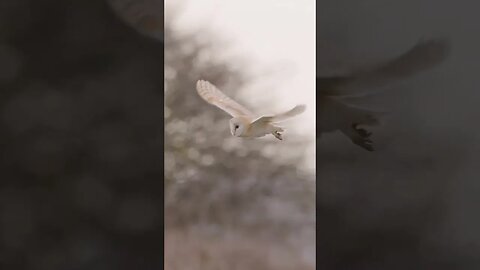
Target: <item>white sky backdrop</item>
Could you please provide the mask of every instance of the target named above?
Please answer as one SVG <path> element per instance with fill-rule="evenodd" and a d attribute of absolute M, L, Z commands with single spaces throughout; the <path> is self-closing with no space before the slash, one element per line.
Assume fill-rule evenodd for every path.
<path fill-rule="evenodd" d="M 270 100 L 274 100 L 273 105 L 258 113 L 270 113 L 288 109 L 297 104 L 302 103 L 307 105 L 307 111 L 302 115 L 285 125 L 288 128 L 286 138 L 296 132 L 307 136 L 311 144 L 310 150 L 305 153 L 307 158 L 306 165 L 308 169 L 314 170 L 315 166 L 315 31 L 315 0 L 185 0 L 181 1 L 167 0 L 165 6 L 167 17 L 170 8 L 180 3 L 182 7 L 177 26 L 181 30 L 207 29 L 218 34 L 220 39 L 229 41 L 228 53 L 246 58 L 249 65 L 255 67 L 254 72 L 262 73 L 269 72 L 265 78 L 259 79 L 246 90 L 247 95 L 251 97 L 253 105 L 261 92 L 261 105 Z"/>

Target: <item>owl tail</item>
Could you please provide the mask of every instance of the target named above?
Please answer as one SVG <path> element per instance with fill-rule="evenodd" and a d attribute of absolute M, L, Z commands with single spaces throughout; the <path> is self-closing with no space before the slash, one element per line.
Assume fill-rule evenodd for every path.
<path fill-rule="evenodd" d="M 272 117 L 272 122 L 279 122 L 284 121 L 288 119 L 304 112 L 306 108 L 306 105 L 301 104 L 303 105 L 298 105 L 286 112 L 278 114 Z"/>

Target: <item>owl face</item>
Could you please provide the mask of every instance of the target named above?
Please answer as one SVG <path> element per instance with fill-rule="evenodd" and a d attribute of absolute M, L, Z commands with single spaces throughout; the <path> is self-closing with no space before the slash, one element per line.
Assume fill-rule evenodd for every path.
<path fill-rule="evenodd" d="M 232 118 L 230 121 L 230 130 L 232 135 L 238 137 L 239 137 L 243 134 L 245 129 L 245 125 L 240 119 L 236 118 Z"/>

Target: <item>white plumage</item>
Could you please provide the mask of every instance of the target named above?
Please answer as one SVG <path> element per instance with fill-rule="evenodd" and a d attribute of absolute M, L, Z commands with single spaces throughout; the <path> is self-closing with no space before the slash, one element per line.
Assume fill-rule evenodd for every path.
<path fill-rule="evenodd" d="M 277 123 L 288 119 L 304 112 L 307 106 L 303 105 L 298 105 L 286 112 L 269 116 L 257 116 L 249 110 L 226 95 L 215 86 L 209 82 L 204 80 L 198 80 L 196 86 L 197 92 L 204 100 L 211 104 L 216 106 L 229 114 L 233 117 L 230 121 L 230 130 L 232 135 L 238 137 L 245 137 L 249 138 L 260 137 L 271 134 L 281 141 L 284 129 L 278 126 Z"/>

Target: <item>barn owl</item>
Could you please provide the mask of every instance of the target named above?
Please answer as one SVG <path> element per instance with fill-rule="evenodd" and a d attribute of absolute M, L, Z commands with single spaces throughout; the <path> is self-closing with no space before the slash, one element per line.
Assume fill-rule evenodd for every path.
<path fill-rule="evenodd" d="M 371 92 L 362 91 L 366 88 L 378 87 L 407 77 L 436 66 L 444 60 L 450 51 L 450 42 L 445 39 L 430 39 L 418 43 L 405 53 L 393 59 L 375 67 L 359 70 L 343 76 L 322 77 L 317 75 L 316 81 L 317 87 L 317 136 L 325 132 L 330 132 L 339 130 L 345 135 L 355 144 L 369 151 L 374 151 L 371 138 L 371 132 L 364 128 L 368 126 L 372 127 L 380 124 L 380 118 L 384 113 L 370 109 L 359 107 L 349 103 L 349 99 L 353 97 L 361 97 L 366 98 L 371 97 Z"/>
<path fill-rule="evenodd" d="M 277 140 L 282 140 L 282 133 L 284 129 L 276 124 L 278 123 L 300 114 L 305 111 L 306 107 L 305 105 L 298 105 L 288 111 L 274 115 L 256 117 L 253 113 L 226 95 L 215 86 L 209 82 L 204 80 L 197 80 L 196 89 L 199 95 L 206 101 L 211 104 L 216 106 L 229 114 L 233 117 L 229 123 L 231 134 L 236 137 L 251 138 L 262 137 L 268 134 L 272 134 Z"/>

